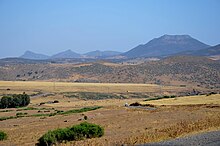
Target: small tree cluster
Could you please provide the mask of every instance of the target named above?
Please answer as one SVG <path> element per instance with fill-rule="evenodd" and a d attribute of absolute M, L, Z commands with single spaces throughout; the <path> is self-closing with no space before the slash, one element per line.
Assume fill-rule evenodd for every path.
<path fill-rule="evenodd" d="M 7 134 L 5 132 L 1 131 L 0 132 L 0 141 L 8 139 L 7 138 Z"/>
<path fill-rule="evenodd" d="M 29 95 L 25 94 L 13 94 L 15 95 L 7 96 L 3 96 L 0 101 L 0 108 L 10 108 L 21 107 L 26 106 L 30 103 L 30 99 Z"/>
<path fill-rule="evenodd" d="M 63 141 L 67 141 L 80 140 L 88 138 L 91 138 L 100 137 L 104 135 L 104 129 L 98 125 L 92 124 L 85 122 L 81 123 L 81 124 L 66 128 L 54 130 L 53 131 L 49 131 L 45 134 L 38 140 L 40 142 L 36 145 L 41 146 L 51 146 L 55 144 L 60 143 Z"/>

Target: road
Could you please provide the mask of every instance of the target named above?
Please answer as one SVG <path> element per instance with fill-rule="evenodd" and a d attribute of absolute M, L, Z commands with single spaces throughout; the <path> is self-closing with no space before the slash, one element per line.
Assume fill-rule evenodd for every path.
<path fill-rule="evenodd" d="M 140 146 L 220 146 L 220 131 L 211 131 L 213 132 L 208 132 L 184 137 L 171 140 L 159 142 L 157 143 L 151 143 L 139 145 Z"/>

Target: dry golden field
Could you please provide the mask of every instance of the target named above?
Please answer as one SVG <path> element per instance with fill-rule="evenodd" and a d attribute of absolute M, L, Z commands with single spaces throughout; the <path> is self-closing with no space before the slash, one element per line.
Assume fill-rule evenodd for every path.
<path fill-rule="evenodd" d="M 0 130 L 5 131 L 8 135 L 8 139 L 4 141 L 0 141 L 0 145 L 6 146 L 10 145 L 27 146 L 35 145 L 40 137 L 49 130 L 71 126 L 82 122 L 85 115 L 88 116 L 87 122 L 98 124 L 105 128 L 105 133 L 103 137 L 84 140 L 74 142 L 74 141 L 61 144 L 62 145 L 104 145 L 118 145 L 127 144 L 132 145 L 168 139 L 185 135 L 202 131 L 206 131 L 220 129 L 220 110 L 219 95 L 183 97 L 179 97 L 175 99 L 171 99 L 167 104 L 156 104 L 163 101 L 148 101 L 156 105 L 152 108 L 146 107 L 124 107 L 125 103 L 143 102 L 145 98 L 110 99 L 100 100 L 89 100 L 74 98 L 69 98 L 63 95 L 64 92 L 95 92 L 118 93 L 122 93 L 126 94 L 130 92 L 144 93 L 163 92 L 168 92 L 171 90 L 186 90 L 182 87 L 170 87 L 172 86 L 161 87 L 156 85 L 138 84 L 101 84 L 75 83 L 41 82 L 6 82 L 0 81 L 0 94 L 19 93 L 25 92 L 31 94 L 41 92 L 41 95 L 31 98 L 31 104 L 27 107 L 32 107 L 33 109 L 24 110 L 24 108 L 0 109 L 0 118 L 5 117 L 14 116 L 18 113 L 24 113 L 30 117 L 21 117 L 0 121 Z M 53 113 L 56 111 L 64 111 L 86 107 L 90 107 L 92 106 L 102 106 L 102 108 L 92 111 L 81 113 L 77 113 L 66 115 L 44 116 L 30 116 L 36 114 L 44 114 Z M 49 101 L 53 101 L 58 99 L 59 103 L 49 103 Z M 43 96 L 44 93 L 54 93 L 51 95 Z M 40 105 L 43 101 L 45 104 Z"/>
<path fill-rule="evenodd" d="M 152 93 L 159 92 L 157 93 L 168 92 L 173 92 L 184 91 L 189 90 L 185 87 L 171 86 L 161 86 L 153 84 L 126 84 L 106 83 L 76 83 L 58 82 L 28 81 L 0 81 L 0 94 L 10 94 L 11 92 L 15 92 L 19 93 L 24 92 L 35 92 L 39 91 L 46 92 L 52 92 L 56 93 L 65 92 L 93 92 L 114 93 L 125 93 L 129 92 Z M 11 90 L 6 90 L 6 89 L 10 89 Z"/>
<path fill-rule="evenodd" d="M 220 94 L 214 94 L 212 95 L 208 95 L 210 96 L 204 95 L 192 96 L 178 97 L 166 99 L 154 100 L 149 101 L 141 102 L 141 104 L 145 104 L 162 105 L 188 105 L 205 104 L 220 104 Z"/>

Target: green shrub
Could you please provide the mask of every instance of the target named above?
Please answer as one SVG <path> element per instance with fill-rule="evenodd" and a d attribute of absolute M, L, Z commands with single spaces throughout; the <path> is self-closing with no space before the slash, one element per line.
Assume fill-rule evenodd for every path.
<path fill-rule="evenodd" d="M 89 111 L 96 110 L 102 107 L 100 106 L 96 106 L 94 107 L 86 107 L 79 109 L 75 109 L 62 112 L 58 113 L 59 114 L 66 115 L 74 113 L 80 113 Z"/>
<path fill-rule="evenodd" d="M 10 112 L 14 110 L 3 110 L 1 111 L 0 112 Z"/>
<path fill-rule="evenodd" d="M 150 98 L 143 101 L 145 101 L 158 100 L 168 98 L 175 98 L 177 96 L 173 95 L 169 96 L 167 95 L 163 95 L 165 96 L 158 96 L 154 98 Z"/>
<path fill-rule="evenodd" d="M 1 131 L 0 132 L 0 141 L 8 139 L 7 138 L 7 134 L 5 132 Z"/>
<path fill-rule="evenodd" d="M 75 125 L 71 127 L 61 129 L 57 129 L 52 131 L 49 131 L 45 134 L 38 140 L 40 142 L 36 145 L 41 146 L 49 146 L 66 141 L 80 140 L 88 138 L 91 138 L 100 137 L 104 135 L 104 129 L 98 125 L 94 124 L 86 123 L 88 122 L 84 122 L 78 125 Z"/>
<path fill-rule="evenodd" d="M 30 97 L 26 94 L 13 94 L 15 95 L 7 96 L 3 96 L 0 101 L 0 108 L 11 108 L 20 107 L 27 106 L 30 102 Z"/>
<path fill-rule="evenodd" d="M 27 113 L 20 112 L 16 113 L 17 118 L 18 117 L 21 117 L 27 115 Z"/>
<path fill-rule="evenodd" d="M 10 116 L 8 117 L 0 117 L 0 121 L 11 119 L 14 119 L 18 117 L 16 116 Z"/>
<path fill-rule="evenodd" d="M 15 115 L 17 116 L 4 117 L 0 117 L 0 121 L 11 119 L 14 119 L 24 117 L 49 117 L 59 115 L 66 115 L 78 113 L 86 112 L 99 109 L 100 108 L 102 107 L 100 106 L 97 106 L 93 107 L 87 107 L 79 109 L 75 109 L 66 111 L 58 111 L 53 113 L 43 114 L 40 113 L 38 114 L 29 115 L 26 113 L 19 112 Z M 23 109 L 19 109 L 16 111 L 20 111 L 25 110 L 30 108 L 25 108 Z M 54 110 L 53 108 L 50 109 Z M 43 109 L 45 108 L 40 108 Z M 38 109 L 37 107 L 36 109 Z"/>
<path fill-rule="evenodd" d="M 38 145 L 41 146 L 49 146 L 56 143 L 57 141 L 56 136 L 55 138 L 55 133 L 52 131 L 48 131 L 47 133 L 42 136 L 39 140 L 39 141 Z"/>

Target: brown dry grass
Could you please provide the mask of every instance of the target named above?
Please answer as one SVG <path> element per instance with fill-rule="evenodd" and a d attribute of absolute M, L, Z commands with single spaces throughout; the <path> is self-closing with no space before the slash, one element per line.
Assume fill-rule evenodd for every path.
<path fill-rule="evenodd" d="M 196 116 L 193 118 L 188 116 L 187 114 L 201 114 L 200 112 L 196 111 L 197 107 L 190 108 L 188 107 L 175 107 L 176 113 L 184 112 L 181 114 L 182 118 L 177 116 L 172 110 L 165 108 L 162 111 L 154 113 L 148 113 L 148 115 L 138 113 L 143 117 L 141 118 L 132 114 L 130 115 L 135 117 L 127 118 L 127 122 L 116 120 L 120 123 L 115 122 L 114 128 L 112 126 L 105 128 L 113 133 L 115 136 L 111 135 L 111 138 L 108 137 L 108 135 L 103 137 L 99 139 L 91 139 L 83 141 L 72 142 L 62 145 L 83 145 L 94 146 L 98 145 L 102 146 L 109 145 L 116 145 L 129 144 L 127 145 L 141 144 L 169 139 L 177 137 L 196 132 L 207 131 L 214 128 L 220 129 L 220 114 L 214 115 L 207 115 L 207 114 Z M 195 113 L 188 112 L 190 110 L 194 111 Z M 198 110 L 202 110 L 201 106 Z M 138 109 L 136 112 L 140 112 Z M 158 116 L 157 118 L 153 116 Z M 121 120 L 124 118 L 119 118 Z M 113 128 L 113 130 L 108 129 Z M 118 130 L 121 129 L 122 131 Z"/>
<path fill-rule="evenodd" d="M 34 145 L 37 141 L 46 131 L 58 128 L 62 128 L 80 123 L 79 119 L 83 118 L 85 114 L 88 118 L 88 122 L 98 124 L 104 127 L 105 131 L 105 135 L 103 137 L 80 141 L 66 143 L 61 145 L 109 145 L 136 144 L 157 141 L 171 138 L 191 133 L 192 132 L 205 131 L 211 128 L 216 129 L 220 129 L 220 106 L 211 104 L 207 105 L 180 105 L 156 106 L 156 110 L 150 110 L 135 108 L 130 108 L 124 107 L 125 103 L 141 102 L 144 99 L 120 99 L 94 100 L 82 100 L 74 98 L 70 98 L 64 97 L 59 94 L 53 95 L 55 96 L 32 98 L 29 106 L 39 108 L 54 108 L 54 110 L 67 110 L 89 106 L 103 106 L 103 108 L 93 111 L 69 115 L 58 115 L 51 117 L 27 117 L 2 121 L 0 121 L 1 130 L 5 131 L 8 135 L 8 140 L 0 142 L 0 145 Z M 108 92 L 128 92 L 125 90 L 129 90 L 139 92 L 154 92 L 158 90 L 158 86 L 154 85 L 136 84 L 88 84 L 66 83 L 57 83 L 55 90 L 53 88 L 54 82 L 0 82 L 0 89 L 5 89 L 10 88 L 11 90 L 6 92 L 19 92 L 23 91 L 36 92 L 36 90 L 40 90 L 44 92 L 51 92 L 56 91 L 58 93 L 68 91 L 74 92 L 75 91 Z M 0 117 L 7 116 L 15 116 L 17 112 L 26 112 L 29 114 L 35 114 L 39 111 L 16 111 L 16 109 L 11 109 L 14 111 L 6 112 L 0 112 Z M 58 99 L 60 103 L 54 104 L 46 104 L 39 106 L 39 103 L 49 101 L 53 101 Z M 162 87 L 169 89 L 176 89 L 173 87 Z M 0 109 L 1 111 L 5 109 Z"/>
<path fill-rule="evenodd" d="M 0 125 L 1 129 L 8 133 L 9 137 L 8 140 L 0 142 L 0 145 L 34 145 L 39 137 L 49 130 L 65 127 L 80 123 L 79 119 L 86 115 L 88 116 L 88 122 L 95 123 L 103 126 L 105 130 L 105 134 L 104 137 L 87 140 L 67 143 L 61 145 L 107 145 L 143 143 L 161 140 L 186 134 L 197 131 L 220 127 L 220 107 L 218 106 L 210 107 L 212 106 L 163 106 L 159 107 L 155 110 L 151 110 L 127 108 L 122 105 L 126 102 L 130 103 L 143 99 L 134 99 L 118 100 L 114 99 L 95 101 L 83 101 L 74 99 L 64 98 L 60 96 L 53 96 L 49 97 L 41 97 L 32 100 L 32 104 L 30 106 L 38 108 L 49 108 L 53 107 L 58 110 L 68 110 L 74 108 L 78 108 L 86 106 L 103 105 L 104 107 L 95 111 L 86 112 L 84 115 L 80 114 L 74 114 L 65 116 L 61 115 L 43 118 L 37 117 L 32 117 L 13 119 L 4 121 L 0 121 Z M 57 99 L 61 102 L 58 104 L 46 104 L 39 107 L 37 104 L 43 101 L 54 100 L 52 99 Z M 14 115 L 18 112 L 14 111 L 6 113 L 1 113 L 1 116 Z M 21 111 L 30 114 L 38 113 L 36 111 Z M 67 104 L 71 104 L 71 106 Z"/>
<path fill-rule="evenodd" d="M 216 117 L 207 117 L 203 119 L 198 120 L 194 122 L 189 121 L 185 120 L 181 121 L 170 126 L 159 129 L 155 129 L 154 131 L 149 131 L 142 135 L 137 137 L 133 136 L 127 139 L 128 140 L 124 142 L 128 144 L 129 144 L 146 143 L 152 142 L 165 140 L 175 138 L 191 133 L 199 132 L 208 130 L 213 128 L 220 127 L 220 118 L 218 114 Z"/>

